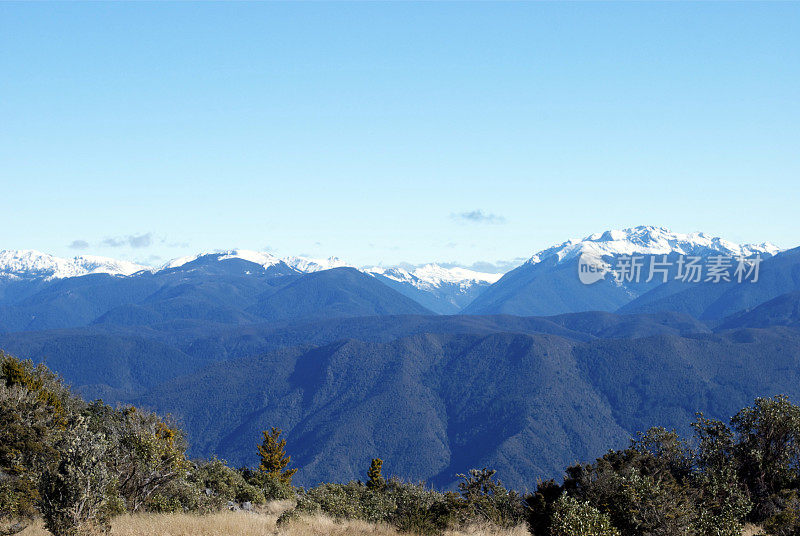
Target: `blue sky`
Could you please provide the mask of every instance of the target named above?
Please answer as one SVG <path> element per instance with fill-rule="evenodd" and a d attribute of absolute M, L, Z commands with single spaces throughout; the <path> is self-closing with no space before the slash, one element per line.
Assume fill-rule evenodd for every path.
<path fill-rule="evenodd" d="M 269 249 L 278 254 L 337 255 L 354 263 L 512 260 L 568 238 L 612 228 L 651 223 L 684 232 L 701 230 L 737 241 L 772 241 L 783 247 L 796 246 L 800 192 L 800 3 L 256 3 L 137 3 L 0 3 L 0 186 L 4 225 L 0 229 L 0 249 L 32 248 L 64 256 L 91 253 L 156 263 L 187 253 L 228 248 Z"/>

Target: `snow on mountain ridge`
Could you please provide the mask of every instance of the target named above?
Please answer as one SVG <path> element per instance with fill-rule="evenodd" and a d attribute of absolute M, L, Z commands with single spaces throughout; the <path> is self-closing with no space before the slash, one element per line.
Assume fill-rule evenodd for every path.
<path fill-rule="evenodd" d="M 466 288 L 478 284 L 492 284 L 501 278 L 503 274 L 495 274 L 479 272 L 459 267 L 446 268 L 434 263 L 429 263 L 410 270 L 399 267 L 365 267 L 363 271 L 371 275 L 380 275 L 399 282 L 407 283 L 421 290 L 427 290 L 441 287 L 448 284 L 454 284 Z"/>
<path fill-rule="evenodd" d="M 61 258 L 34 250 L 0 250 L 0 277 L 13 278 L 34 277 L 32 278 L 57 279 L 103 273 L 111 275 L 128 276 L 141 271 L 152 271 L 151 267 L 140 265 L 132 262 L 91 255 L 78 256 L 71 258 Z"/>
<path fill-rule="evenodd" d="M 269 253 L 247 250 L 232 250 L 224 253 L 219 259 L 220 261 L 234 258 L 244 260 L 258 264 L 265 268 L 268 268 L 282 262 L 279 258 Z"/>
<path fill-rule="evenodd" d="M 476 285 L 494 284 L 503 274 L 486 273 L 459 267 L 447 268 L 434 263 L 411 267 L 354 266 L 334 256 L 325 259 L 296 256 L 280 258 L 265 252 L 236 249 L 176 258 L 157 268 L 104 257 L 87 255 L 70 258 L 61 258 L 32 250 L 0 250 L 0 278 L 33 278 L 56 279 L 99 273 L 127 276 L 142 271 L 152 272 L 177 268 L 206 255 L 215 255 L 218 260 L 241 259 L 268 268 L 282 262 L 300 273 L 309 273 L 341 267 L 352 267 L 374 276 L 378 275 L 425 290 L 437 289 L 458 284 L 463 290 Z M 620 230 L 611 230 L 590 235 L 580 240 L 570 240 L 536 253 L 526 263 L 535 264 L 555 255 L 559 264 L 586 252 L 600 257 L 627 254 L 659 255 L 673 253 L 688 255 L 706 255 L 715 253 L 734 256 L 760 254 L 768 257 L 780 252 L 780 248 L 770 243 L 739 245 L 721 238 L 709 236 L 703 233 L 674 233 L 662 227 L 641 226 Z"/>
<path fill-rule="evenodd" d="M 157 271 L 176 268 L 183 266 L 200 258 L 209 255 L 216 255 L 219 261 L 234 259 L 240 259 L 260 265 L 266 269 L 281 262 L 281 259 L 269 253 L 251 250 L 233 249 L 235 250 L 219 251 L 210 253 L 206 252 L 194 255 L 175 258 L 169 261 L 160 267 Z"/>
<path fill-rule="evenodd" d="M 341 267 L 352 267 L 356 267 L 336 257 L 332 256 L 325 259 L 304 257 L 300 256 L 290 256 L 283 259 L 286 264 L 296 270 L 302 273 L 311 273 Z"/>
<path fill-rule="evenodd" d="M 735 256 L 760 254 L 764 256 L 772 256 L 779 252 L 780 248 L 768 242 L 757 244 L 744 244 L 740 245 L 718 237 L 710 237 L 702 232 L 688 233 L 675 233 L 665 228 L 648 226 L 641 226 L 620 230 L 611 230 L 590 235 L 581 240 L 572 239 L 534 254 L 526 263 L 535 264 L 556 255 L 559 263 L 574 258 L 584 252 L 597 257 L 620 255 L 662 255 L 674 253 L 690 256 L 700 256 L 712 254 Z"/>

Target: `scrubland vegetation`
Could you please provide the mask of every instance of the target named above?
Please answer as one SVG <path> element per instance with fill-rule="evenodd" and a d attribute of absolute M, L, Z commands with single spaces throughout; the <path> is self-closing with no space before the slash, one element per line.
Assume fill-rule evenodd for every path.
<path fill-rule="evenodd" d="M 46 368 L 0 353 L 0 534 L 76 536 L 109 532 L 120 535 L 329 534 L 517 535 L 531 533 L 542 536 L 736 536 L 763 533 L 774 536 L 800 535 L 800 409 L 783 396 L 759 399 L 733 417 L 729 424 L 697 415 L 693 438 L 685 439 L 660 427 L 639 434 L 625 450 L 610 451 L 595 462 L 567 467 L 563 482 L 547 481 L 532 483 L 533 493 L 521 494 L 505 488 L 491 469 L 474 469 L 461 476 L 457 489 L 446 492 L 384 476 L 384 462 L 376 458 L 364 471 L 364 480 L 342 484 L 326 483 L 306 490 L 291 485 L 295 471 L 280 429 L 265 430 L 262 445 L 253 447 L 262 460 L 257 468 L 233 469 L 220 460 L 188 460 L 185 441 L 180 429 L 164 417 L 133 407 L 112 408 L 99 401 L 85 403 Z"/>

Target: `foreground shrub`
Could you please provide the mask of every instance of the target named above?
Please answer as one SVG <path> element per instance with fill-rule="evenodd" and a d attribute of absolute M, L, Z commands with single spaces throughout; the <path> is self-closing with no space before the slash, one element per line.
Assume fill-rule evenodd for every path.
<path fill-rule="evenodd" d="M 267 472 L 255 471 L 244 468 L 239 471 L 246 483 L 253 487 L 254 492 L 259 493 L 266 501 L 283 500 L 287 500 L 295 498 L 295 490 L 292 485 L 283 481 Z M 240 493 L 249 493 L 244 489 Z M 239 498 L 240 502 L 247 499 Z"/>
<path fill-rule="evenodd" d="M 353 519 L 371 522 L 386 522 L 396 507 L 395 502 L 386 494 L 374 492 L 359 482 L 352 482 L 348 484 L 323 484 L 301 494 L 302 498 L 298 503 L 298 512 L 308 514 L 322 512 L 331 517 L 339 519 Z"/>
<path fill-rule="evenodd" d="M 96 533 L 106 528 L 111 514 L 109 495 L 113 493 L 113 481 L 103 461 L 108 449 L 108 445 L 104 437 L 90 431 L 82 420 L 75 425 L 56 445 L 61 458 L 54 468 L 48 469 L 42 474 L 39 489 L 41 497 L 40 508 L 47 529 L 56 536 L 73 536 Z"/>
<path fill-rule="evenodd" d="M 204 495 L 216 497 L 223 503 L 230 501 L 241 503 L 248 502 L 255 504 L 263 504 L 266 500 L 265 495 L 261 489 L 246 480 L 242 473 L 227 466 L 224 461 L 215 458 L 205 463 L 199 464 L 191 473 L 188 480 L 194 484 Z"/>
<path fill-rule="evenodd" d="M 456 499 L 452 494 L 444 495 L 428 489 L 421 485 L 402 483 L 398 481 L 390 481 L 383 492 L 395 506 L 387 520 L 399 530 L 416 534 L 431 535 L 439 534 L 455 522 L 457 514 Z"/>
<path fill-rule="evenodd" d="M 293 511 L 285 513 L 280 521 L 284 523 L 301 515 L 313 515 L 319 513 L 338 519 L 360 520 L 372 523 L 390 523 L 400 530 L 420 534 L 439 534 L 448 526 L 453 518 L 453 510 L 445 495 L 428 489 L 421 485 L 404 483 L 396 480 L 390 480 L 380 489 L 370 487 L 359 482 L 353 482 L 346 484 L 323 484 L 309 490 L 299 493 L 297 506 Z"/>
<path fill-rule="evenodd" d="M 106 463 L 109 469 L 119 479 L 119 492 L 128 510 L 134 512 L 145 506 L 151 496 L 174 481 L 184 478 L 190 466 L 186 458 L 186 443 L 180 430 L 165 419 L 154 413 L 141 410 L 131 406 L 116 411 L 99 401 L 91 404 L 87 411 L 90 417 L 93 429 L 101 433 L 111 440 L 106 458 Z"/>
<path fill-rule="evenodd" d="M 507 490 L 501 482 L 493 479 L 496 471 L 485 468 L 470 470 L 468 475 L 458 475 L 462 480 L 458 486 L 462 500 L 453 502 L 461 524 L 467 524 L 477 521 L 481 521 L 505 528 L 510 528 L 524 523 L 525 519 L 524 503 L 516 492 Z"/>
<path fill-rule="evenodd" d="M 792 490 L 783 492 L 780 497 L 780 501 L 776 501 L 780 506 L 780 510 L 769 518 L 764 523 L 764 529 L 769 536 L 795 536 L 800 534 L 800 499 L 796 490 Z"/>
<path fill-rule="evenodd" d="M 587 502 L 580 502 L 573 497 L 563 495 L 556 503 L 551 524 L 550 536 L 621 536 L 620 531 L 613 527 L 609 519 L 596 508 L 592 506 Z"/>
<path fill-rule="evenodd" d="M 440 534 L 449 527 L 474 524 L 510 527 L 524 523 L 524 506 L 516 493 L 507 491 L 499 482 L 492 481 L 494 470 L 472 470 L 469 476 L 464 475 L 460 488 L 461 493 L 439 493 L 420 484 L 405 483 L 395 479 L 384 480 L 377 486 L 378 476 L 373 462 L 371 475 L 376 477 L 366 484 L 355 482 L 347 484 L 323 484 L 299 494 L 297 507 L 293 511 L 284 513 L 281 519 L 282 524 L 301 515 L 311 515 L 321 513 L 336 519 L 350 519 L 376 523 L 387 523 L 404 532 L 429 535 Z"/>
<path fill-rule="evenodd" d="M 738 441 L 733 448 L 733 454 L 740 477 L 747 488 L 754 503 L 754 508 L 750 518 L 758 523 L 779 513 L 782 507 L 781 491 L 797 488 L 800 477 L 800 407 L 791 404 L 786 396 L 778 396 L 773 398 L 757 398 L 753 406 L 742 409 L 731 420 L 732 427 L 738 436 Z"/>
<path fill-rule="evenodd" d="M 53 445 L 60 434 L 66 429 L 68 416 L 82 408 L 82 402 L 71 395 L 58 378 L 42 365 L 36 366 L 30 361 L 22 361 L 0 351 L 0 520 L 32 518 L 36 513 L 36 505 L 39 500 L 38 485 L 42 471 L 56 459 L 59 454 Z"/>

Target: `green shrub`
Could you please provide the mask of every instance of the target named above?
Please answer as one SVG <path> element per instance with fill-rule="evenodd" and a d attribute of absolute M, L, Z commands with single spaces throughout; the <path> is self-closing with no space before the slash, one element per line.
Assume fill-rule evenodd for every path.
<path fill-rule="evenodd" d="M 141 410 L 131 406 L 116 410 L 98 401 L 89 405 L 86 412 L 90 419 L 92 429 L 111 439 L 106 457 L 106 463 L 110 471 L 120 479 L 119 491 L 129 511 L 137 511 L 145 506 L 152 495 L 160 492 L 174 481 L 185 478 L 190 465 L 185 455 L 187 446 L 181 431 L 167 420 L 154 413 Z"/>
<path fill-rule="evenodd" d="M 276 521 L 276 525 L 279 527 L 285 526 L 300 520 L 300 512 L 296 509 L 290 509 L 285 511 L 280 515 Z"/>
<path fill-rule="evenodd" d="M 188 480 L 196 486 L 199 492 L 207 496 L 217 498 L 221 506 L 229 501 L 244 502 L 250 502 L 254 504 L 263 504 L 265 500 L 265 495 L 259 488 L 246 481 L 242 473 L 227 466 L 224 461 L 215 458 L 207 462 L 200 464 L 190 473 Z"/>
<path fill-rule="evenodd" d="M 764 528 L 767 534 L 771 536 L 795 536 L 800 535 L 800 500 L 797 490 L 787 490 L 780 494 L 780 502 L 781 510 L 774 514 L 764 522 Z"/>
<path fill-rule="evenodd" d="M 381 494 L 387 495 L 388 502 L 394 504 L 394 509 L 389 513 L 387 520 L 401 531 L 417 534 L 434 535 L 442 533 L 455 519 L 455 501 L 453 495 L 447 496 L 426 488 L 422 485 L 404 483 L 397 481 L 390 481 Z"/>
<path fill-rule="evenodd" d="M 0 473 L 0 521 L 15 519 L 32 519 L 36 513 L 35 506 L 39 499 L 38 491 L 36 488 L 36 483 L 29 478 L 21 478 L 6 474 Z"/>
<path fill-rule="evenodd" d="M 247 485 L 252 486 L 255 491 L 248 491 L 242 490 L 242 493 L 260 493 L 263 499 L 258 502 L 277 500 L 287 500 L 295 498 L 295 490 L 291 485 L 268 473 L 248 469 L 244 468 L 239 471 Z"/>
<path fill-rule="evenodd" d="M 41 498 L 40 509 L 45 521 L 46 528 L 55 536 L 74 536 L 93 533 L 106 529 L 111 512 L 107 498 L 116 491 L 112 489 L 114 483 L 103 460 L 108 450 L 108 445 L 104 437 L 89 431 L 84 422 L 80 420 L 55 446 L 60 454 L 60 461 L 53 467 L 48 469 L 42 474 L 39 489 Z"/>
<path fill-rule="evenodd" d="M 420 485 L 405 483 L 393 479 L 388 481 L 380 488 L 372 488 L 360 482 L 353 482 L 346 484 L 323 484 L 298 494 L 298 503 L 292 514 L 285 514 L 285 523 L 295 518 L 295 515 L 321 513 L 337 519 L 353 519 L 376 523 L 382 522 L 392 524 L 401 531 L 419 534 L 440 534 L 455 518 L 457 496 L 442 494 Z"/>
<path fill-rule="evenodd" d="M 54 445 L 57 439 L 66 429 L 67 419 L 82 407 L 82 402 L 71 394 L 55 375 L 41 365 L 35 367 L 31 361 L 21 361 L 0 351 L 0 520 L 32 518 L 36 513 L 36 505 L 40 498 L 38 489 L 41 473 L 59 457 Z"/>
<path fill-rule="evenodd" d="M 507 490 L 500 481 L 493 480 L 496 471 L 484 468 L 470 470 L 468 475 L 458 475 L 462 480 L 458 486 L 462 500 L 458 502 L 451 501 L 451 508 L 458 512 L 461 523 L 468 523 L 476 521 L 484 521 L 500 527 L 508 528 L 516 526 L 525 521 L 525 514 L 524 503 L 516 492 Z"/>
<path fill-rule="evenodd" d="M 175 513 L 184 511 L 184 505 L 179 495 L 169 493 L 165 490 L 164 492 L 159 492 L 155 493 L 148 498 L 146 505 L 146 510 L 150 512 L 159 513 Z"/>
<path fill-rule="evenodd" d="M 556 503 L 551 523 L 550 536 L 621 536 L 620 531 L 613 527 L 608 517 L 587 502 L 581 502 L 574 498 L 564 495 Z"/>
<path fill-rule="evenodd" d="M 394 502 L 384 493 L 374 493 L 361 483 L 352 482 L 348 484 L 323 484 L 307 491 L 303 495 L 304 501 L 298 505 L 300 513 L 307 513 L 306 508 L 316 509 L 334 518 L 343 519 L 356 519 L 371 522 L 381 522 L 386 521 L 395 508 Z"/>
<path fill-rule="evenodd" d="M 158 513 L 195 512 L 203 514 L 217 511 L 224 507 L 226 502 L 213 495 L 208 495 L 194 483 L 186 479 L 178 479 L 170 482 L 151 495 L 142 506 L 146 511 Z"/>
<path fill-rule="evenodd" d="M 751 517 L 754 521 L 762 521 L 778 513 L 781 508 L 781 492 L 795 487 L 800 479 L 800 407 L 792 405 L 786 396 L 778 396 L 771 398 L 757 398 L 753 406 L 742 409 L 730 421 L 739 439 L 732 449 L 739 476 L 747 488 L 754 503 L 754 508 Z"/>

